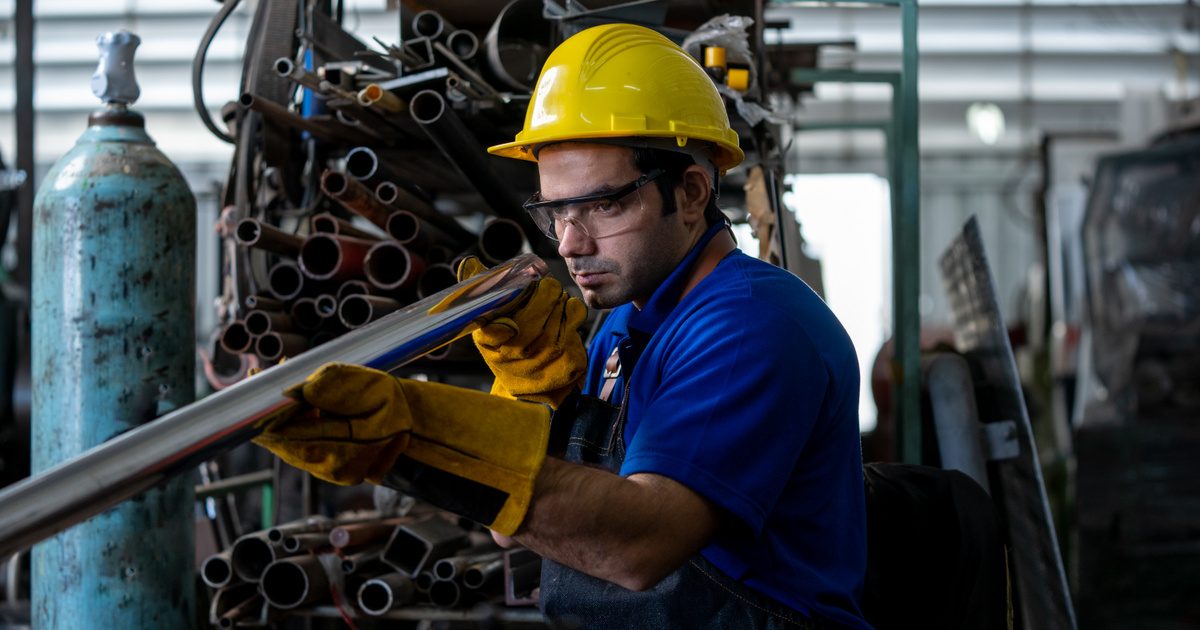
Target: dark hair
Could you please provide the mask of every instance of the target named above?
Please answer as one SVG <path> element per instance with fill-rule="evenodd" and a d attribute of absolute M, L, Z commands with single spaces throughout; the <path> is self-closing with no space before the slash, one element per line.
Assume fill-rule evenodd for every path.
<path fill-rule="evenodd" d="M 656 168 L 663 168 L 665 173 L 654 181 L 663 199 L 663 215 L 669 215 L 677 210 L 673 193 L 676 187 L 682 183 L 683 173 L 688 167 L 696 163 L 692 156 L 682 152 L 644 147 L 633 148 L 633 165 L 642 173 L 647 173 Z M 716 204 L 716 194 L 715 189 L 708 201 L 704 214 L 707 225 L 726 221 L 726 217 Z"/>

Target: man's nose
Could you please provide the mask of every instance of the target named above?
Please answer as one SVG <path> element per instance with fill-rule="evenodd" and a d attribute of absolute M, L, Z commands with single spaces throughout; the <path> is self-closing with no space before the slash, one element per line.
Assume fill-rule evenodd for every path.
<path fill-rule="evenodd" d="M 576 221 L 567 221 L 563 226 L 559 241 L 558 252 L 564 258 L 581 256 L 590 254 L 595 242 Z"/>

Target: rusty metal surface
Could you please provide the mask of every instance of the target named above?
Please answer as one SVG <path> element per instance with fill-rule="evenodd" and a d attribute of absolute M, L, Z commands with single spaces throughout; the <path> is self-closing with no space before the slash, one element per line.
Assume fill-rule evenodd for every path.
<path fill-rule="evenodd" d="M 33 383 L 32 466 L 35 475 L 110 439 L 193 401 L 195 201 L 180 172 L 155 146 L 139 124 L 106 124 L 136 115 L 96 117 L 75 146 L 48 173 L 35 202 L 34 275 L 32 290 L 32 375 Z M 180 478 L 151 491 L 33 549 L 33 615 L 36 628 L 74 627 L 84 618 L 99 627 L 166 627 L 189 623 L 193 613 L 192 484 Z"/>

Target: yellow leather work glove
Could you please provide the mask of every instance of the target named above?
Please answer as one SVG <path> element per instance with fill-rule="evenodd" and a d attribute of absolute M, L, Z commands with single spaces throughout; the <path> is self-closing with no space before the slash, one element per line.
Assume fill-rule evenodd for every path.
<path fill-rule="evenodd" d="M 573 389 L 581 387 L 586 375 L 587 357 L 578 329 L 586 318 L 587 308 L 579 299 L 569 296 L 554 277 L 546 277 L 538 282 L 526 302 L 508 316 L 495 319 L 473 333 L 473 340 L 495 377 L 492 394 L 509 398 L 545 403 L 556 409 Z M 488 269 L 474 256 L 463 259 L 456 271 L 460 282 Z"/>
<path fill-rule="evenodd" d="M 283 393 L 301 403 L 300 410 L 292 414 L 270 419 L 254 442 L 270 450 L 290 465 L 307 471 L 321 479 L 342 485 L 354 485 L 366 480 L 377 483 L 408 445 L 412 419 L 400 382 L 384 373 L 344 364 L 329 363 L 316 370 L 302 383 L 288 389 Z M 376 372 L 387 377 L 377 379 Z"/>
<path fill-rule="evenodd" d="M 549 438 L 550 411 L 546 406 L 504 399 L 478 391 L 439 384 L 397 378 L 375 369 L 331 362 L 314 372 L 298 390 L 304 402 L 316 411 L 269 423 L 255 441 L 273 451 L 289 463 L 322 478 L 345 484 L 365 480 L 397 488 L 482 523 L 503 534 L 512 535 L 520 525 L 532 499 L 533 485 L 543 463 Z M 345 448 L 351 441 L 357 448 Z"/>

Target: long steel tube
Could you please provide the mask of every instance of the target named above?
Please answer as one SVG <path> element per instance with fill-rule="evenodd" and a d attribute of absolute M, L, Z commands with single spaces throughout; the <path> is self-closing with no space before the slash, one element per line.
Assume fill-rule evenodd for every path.
<path fill-rule="evenodd" d="M 359 607 L 367 614 L 373 616 L 380 616 L 395 608 L 405 605 L 412 600 L 415 590 L 412 579 L 407 576 L 396 573 L 391 573 L 366 581 L 360 589 L 357 596 Z"/>
<path fill-rule="evenodd" d="M 321 188 L 324 193 L 339 202 L 349 210 L 361 216 L 382 229 L 386 229 L 387 217 L 397 209 L 379 202 L 371 191 L 359 181 L 341 172 L 330 169 L 324 172 L 321 177 Z"/>
<path fill-rule="evenodd" d="M 424 260 L 410 251 L 404 246 L 394 241 L 381 241 L 370 248 L 363 261 L 363 271 L 371 285 L 387 291 L 415 286 L 426 267 Z"/>
<path fill-rule="evenodd" d="M 491 218 L 485 225 L 478 240 L 478 251 L 484 261 L 489 264 L 495 264 L 514 257 L 520 253 L 524 246 L 524 234 L 520 226 L 515 221 L 499 218 Z"/>
<path fill-rule="evenodd" d="M 295 403 L 281 393 L 327 362 L 342 361 L 389 371 L 473 331 L 480 323 L 512 306 L 532 282 L 546 274 L 545 262 L 531 255 L 513 259 L 484 275 L 473 278 L 341 336 L 204 399 L 116 437 L 50 469 L 0 491 L 0 557 L 5 557 L 105 510 L 257 435 L 266 420 L 293 409 Z"/>
<path fill-rule="evenodd" d="M 436 91 L 424 90 L 414 95 L 410 101 L 410 113 L 421 128 L 446 157 L 471 183 L 497 215 L 517 222 L 525 233 L 527 239 L 536 248 L 550 249 L 544 239 L 535 239 L 539 233 L 532 220 L 515 200 L 511 185 L 494 172 L 487 160 L 486 153 L 475 137 L 447 104 L 444 97 Z"/>
<path fill-rule="evenodd" d="M 238 222 L 235 229 L 236 240 L 243 246 L 260 248 L 274 253 L 293 258 L 297 255 L 303 243 L 303 238 L 294 234 L 291 234 L 253 218 L 245 218 Z"/>

